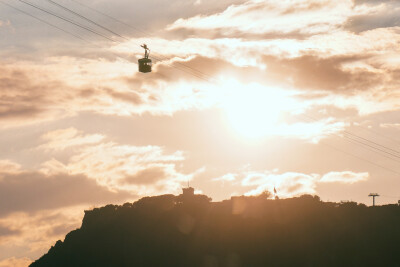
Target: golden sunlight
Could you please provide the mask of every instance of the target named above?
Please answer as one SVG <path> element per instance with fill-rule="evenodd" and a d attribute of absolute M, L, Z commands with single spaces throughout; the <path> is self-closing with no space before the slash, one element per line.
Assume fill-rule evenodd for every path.
<path fill-rule="evenodd" d="M 291 97 L 291 93 L 282 89 L 276 88 L 266 87 L 259 84 L 251 84 L 245 86 L 232 81 L 225 85 L 227 85 L 229 92 L 223 103 L 223 108 L 230 124 L 237 133 L 246 138 L 258 138 L 267 136 L 275 133 L 277 131 L 274 129 L 278 124 L 279 118 L 283 111 L 293 110 L 299 107 L 297 102 Z"/>

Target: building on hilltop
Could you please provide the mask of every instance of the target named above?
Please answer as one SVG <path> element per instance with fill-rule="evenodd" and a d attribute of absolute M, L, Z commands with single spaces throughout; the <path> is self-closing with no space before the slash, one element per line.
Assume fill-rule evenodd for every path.
<path fill-rule="evenodd" d="M 182 188 L 183 193 L 181 194 L 184 196 L 193 196 L 194 194 L 194 188 L 192 187 L 188 187 L 186 188 Z"/>
<path fill-rule="evenodd" d="M 200 194 L 195 194 L 195 189 L 192 187 L 189 186 L 185 188 L 182 188 L 182 194 L 180 194 L 177 198 L 177 202 L 180 203 L 195 203 L 193 202 L 200 203 L 206 203 L 211 201 L 211 197 L 210 199 L 208 196 Z"/>

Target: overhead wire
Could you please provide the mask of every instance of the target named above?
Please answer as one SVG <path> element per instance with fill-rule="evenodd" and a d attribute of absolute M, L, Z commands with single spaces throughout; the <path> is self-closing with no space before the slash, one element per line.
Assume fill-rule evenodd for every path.
<path fill-rule="evenodd" d="M 396 158 L 397 159 L 392 159 L 400 162 L 398 159 L 400 159 L 400 152 L 396 150 L 390 148 L 368 139 L 355 134 L 346 130 L 342 130 L 345 135 L 343 135 L 343 137 L 358 143 L 386 154 L 386 156 L 391 156 Z M 313 121 L 317 121 L 319 120 L 309 115 L 303 114 L 302 115 L 308 118 Z M 363 142 L 364 141 L 369 142 L 370 144 Z M 361 139 L 359 140 L 353 138 L 356 138 Z M 362 141 L 360 141 L 360 140 L 364 140 Z M 385 150 L 390 150 L 388 151 Z M 397 154 L 394 153 L 399 153 Z"/>
<path fill-rule="evenodd" d="M 105 38 L 110 41 L 118 43 L 122 43 L 119 41 L 117 41 L 102 34 L 90 28 L 80 24 L 74 21 L 56 14 L 55 13 L 40 7 L 30 3 L 23 0 L 17 0 L 19 1 L 34 8 L 63 20 L 81 28 L 89 31 L 97 35 Z M 194 76 L 205 81 L 212 83 L 208 80 L 202 77 L 182 69 L 180 69 L 170 64 L 166 63 L 164 63 L 164 64 L 174 68 L 176 68 L 184 72 Z M 151 58 L 154 58 L 160 61 L 162 60 L 157 58 L 158 57 L 151 56 Z"/>
<path fill-rule="evenodd" d="M 63 29 L 60 27 L 58 27 L 58 26 L 48 22 L 27 12 L 3 1 L 4 0 L 0 0 L 0 4 L 2 4 L 20 12 L 44 23 L 61 31 L 78 39 L 88 42 L 88 41 L 80 36 Z"/>
<path fill-rule="evenodd" d="M 90 28 L 80 24 L 74 21 L 67 18 L 61 16 L 45 9 L 23 0 L 18 0 L 18 1 L 23 3 L 48 14 L 52 16 L 56 17 L 62 20 L 72 24 L 78 27 L 86 30 L 104 38 L 108 39 L 109 41 L 116 42 L 116 41 L 109 37 L 97 32 L 94 30 Z"/>
<path fill-rule="evenodd" d="M 131 25 L 113 17 L 107 14 L 87 5 L 81 3 L 75 0 L 69 0 L 75 3 L 93 11 L 108 18 L 137 31 L 144 34 L 146 36 L 150 37 L 154 37 L 154 36 L 145 31 L 143 31 L 136 27 L 131 26 Z M 214 79 L 214 78 L 203 72 L 178 61 L 173 62 L 180 66 L 185 67 L 208 79 Z M 167 60 L 167 58 L 155 53 L 159 57 L 163 60 Z M 50 1 L 52 0 L 47 0 Z"/>
<path fill-rule="evenodd" d="M 357 137 L 358 138 L 373 144 L 377 146 L 381 147 L 387 150 L 391 151 L 395 153 L 400 154 L 400 151 L 396 150 L 380 144 L 376 142 L 370 140 L 357 135 L 353 134 L 352 133 L 348 131 L 344 131 L 346 134 Z M 400 158 L 400 156 L 397 155 L 395 156 Z"/>
<path fill-rule="evenodd" d="M 65 18 L 61 16 L 30 3 L 23 0 L 17 0 L 34 8 L 38 9 L 46 13 L 56 17 L 74 25 L 84 29 L 100 36 L 114 42 L 118 42 L 118 41 L 103 35 L 90 28 L 83 25 L 81 25 L 69 19 Z M 368 162 L 376 166 L 398 174 L 400 174 L 400 172 L 397 171 L 378 164 L 369 160 L 366 159 L 345 151 L 332 146 L 328 144 L 324 144 L 334 149 L 357 158 L 364 161 Z M 382 146 L 377 143 L 364 138 L 362 138 L 369 142 Z M 214 82 L 210 81 L 203 77 L 200 78 L 205 80 L 210 83 Z M 53 26 L 65 32 L 67 32 L 59 27 L 52 25 Z M 377 149 L 376 148 L 369 145 L 370 149 L 371 148 Z M 39 20 L 41 21 L 47 24 L 49 24 L 40 19 Z M 195 76 L 197 77 L 195 74 L 191 73 L 190 74 Z M 354 136 L 358 136 L 351 133 L 350 134 Z M 367 144 L 363 143 L 364 147 Z M 22 13 L 26 14 L 26 11 Z M 397 150 L 396 153 L 400 153 Z M 72 1 L 76 2 L 77 1 L 71 0 Z M 360 143 L 362 142 L 357 142 Z M 387 153 L 389 152 L 384 152 Z"/>
<path fill-rule="evenodd" d="M 380 136 L 397 144 L 397 145 L 400 144 L 400 141 L 386 135 L 373 130 L 367 127 L 362 126 L 360 125 L 356 125 L 356 127 L 358 127 L 370 132 L 376 135 Z"/>
<path fill-rule="evenodd" d="M 23 10 L 3 1 L 4 0 L 0 0 L 0 4 L 2 4 L 20 12 L 39 21 L 65 33 L 89 44 L 95 47 L 103 49 L 103 47 L 96 44 L 80 36 L 75 34 L 49 22 L 29 13 Z M 124 59 L 129 60 L 129 58 L 121 56 L 121 55 L 108 50 L 107 52 L 114 55 L 115 56 Z M 161 73 L 157 73 L 157 75 L 167 78 L 165 75 Z"/>
<path fill-rule="evenodd" d="M 353 138 L 346 135 L 343 136 L 343 137 L 349 140 L 351 140 L 357 143 L 368 147 L 380 152 L 385 153 L 381 155 L 383 155 L 387 156 L 387 157 L 392 159 L 400 163 L 400 156 L 397 155 L 386 151 L 384 149 L 380 149 L 379 147 L 372 146 L 369 144 Z"/>
<path fill-rule="evenodd" d="M 69 0 L 73 2 L 74 2 L 79 5 L 91 10 L 95 12 L 108 18 L 126 26 L 144 34 L 144 35 L 148 36 L 150 35 L 146 32 L 141 30 L 140 29 L 133 26 L 109 15 L 105 13 L 93 8 L 89 6 L 79 2 L 75 0 Z"/>
<path fill-rule="evenodd" d="M 83 19 L 97 26 L 106 31 L 119 37 L 124 38 L 124 37 L 114 31 L 111 30 L 101 25 L 90 19 L 85 17 L 86 16 L 81 15 L 78 13 L 62 5 L 51 0 L 46 0 L 49 2 L 54 5 L 58 6 L 58 7 L 67 11 L 82 19 Z"/>
<path fill-rule="evenodd" d="M 356 158 L 369 163 L 378 167 L 394 173 L 400 175 L 400 171 L 395 170 L 382 165 L 364 158 L 348 152 L 344 150 L 331 145 L 321 140 L 319 142 L 334 149 L 338 151 L 340 151 L 348 155 L 350 155 Z M 384 157 L 395 161 L 398 162 L 397 160 L 390 157 L 386 155 L 378 153 L 379 152 L 369 149 L 368 145 L 363 147 L 368 150 L 374 152 Z M 342 137 L 338 134 L 332 133 L 328 135 Z M 306 120 L 315 122 L 315 120 L 308 118 Z M 304 114 L 299 115 L 299 116 L 303 115 L 303 118 L 307 118 L 309 116 L 304 116 Z M 350 141 L 353 139 L 349 140 L 346 140 L 353 144 L 355 143 Z M 364 146 L 363 145 L 359 143 L 358 143 L 357 144 Z"/>

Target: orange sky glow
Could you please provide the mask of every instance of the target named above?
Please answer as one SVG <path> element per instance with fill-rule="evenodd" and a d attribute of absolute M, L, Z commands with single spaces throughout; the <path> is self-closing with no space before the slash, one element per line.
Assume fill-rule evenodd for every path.
<path fill-rule="evenodd" d="M 118 204 L 134 201 L 142 197 L 163 194 L 178 194 L 187 183 L 217 201 L 236 195 L 254 195 L 275 189 L 282 198 L 308 194 L 319 195 L 323 201 L 349 200 L 371 205 L 370 192 L 379 192 L 378 204 L 396 203 L 400 198 L 400 119 L 400 22 L 398 18 L 400 3 L 396 1 L 356 0 L 331 1 L 325 0 L 196 0 L 148 1 L 62 0 L 58 3 L 84 16 L 86 20 L 44 0 L 25 0 L 49 12 L 45 13 L 20 1 L 6 0 L 0 7 L 0 202 L 0 266 L 25 266 L 48 250 L 55 242 L 80 225 L 84 210 L 111 203 Z M 143 42 L 150 47 L 154 71 L 146 74 L 137 72 L 137 60 L 143 56 Z M 48 14 L 57 14 L 84 27 L 79 27 Z"/>

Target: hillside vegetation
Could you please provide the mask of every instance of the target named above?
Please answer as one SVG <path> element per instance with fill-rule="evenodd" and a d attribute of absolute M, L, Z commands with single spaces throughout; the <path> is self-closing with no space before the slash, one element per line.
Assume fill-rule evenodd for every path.
<path fill-rule="evenodd" d="M 352 202 L 341 204 L 320 201 L 319 197 L 307 195 L 295 198 L 271 200 L 264 195 L 257 197 L 237 197 L 220 202 L 211 202 L 207 196 L 201 195 L 183 196 L 164 195 L 153 197 L 145 197 L 134 203 L 127 203 L 121 206 L 110 205 L 85 212 L 81 228 L 68 233 L 64 241 L 59 241 L 40 259 L 29 265 L 33 267 L 54 266 L 92 267 L 105 266 L 236 266 L 400 266 L 400 256 L 398 244 L 400 240 L 400 207 L 396 205 L 370 207 Z"/>

